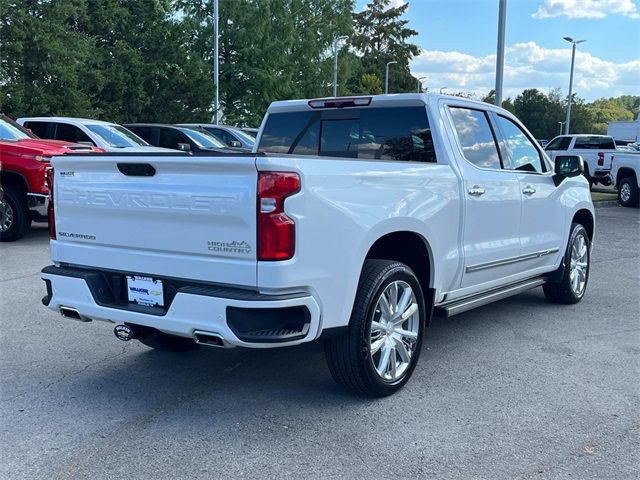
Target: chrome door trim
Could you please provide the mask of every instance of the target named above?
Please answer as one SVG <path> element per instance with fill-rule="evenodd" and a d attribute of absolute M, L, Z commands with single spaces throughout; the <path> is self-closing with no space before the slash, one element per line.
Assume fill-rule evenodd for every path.
<path fill-rule="evenodd" d="M 553 248 L 540 251 L 508 258 L 493 261 L 474 265 L 470 265 L 466 267 L 465 272 L 469 273 L 483 270 L 496 267 L 534 259 L 559 252 L 559 248 Z"/>

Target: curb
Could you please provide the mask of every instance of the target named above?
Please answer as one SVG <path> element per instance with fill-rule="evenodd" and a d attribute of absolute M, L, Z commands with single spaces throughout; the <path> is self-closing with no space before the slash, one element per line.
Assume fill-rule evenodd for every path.
<path fill-rule="evenodd" d="M 605 200 L 607 201 L 603 201 L 593 202 L 594 208 L 601 208 L 614 207 L 619 206 L 619 204 L 618 200 Z"/>

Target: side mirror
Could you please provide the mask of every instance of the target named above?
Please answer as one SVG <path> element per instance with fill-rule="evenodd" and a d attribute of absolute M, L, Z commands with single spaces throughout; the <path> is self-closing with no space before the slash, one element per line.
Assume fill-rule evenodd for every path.
<path fill-rule="evenodd" d="M 581 175 L 584 175 L 584 162 L 581 156 L 571 155 L 560 155 L 555 157 L 555 166 L 554 170 L 555 174 L 553 177 L 554 182 L 557 187 L 564 179 Z"/>
<path fill-rule="evenodd" d="M 234 148 L 241 148 L 242 146 L 241 142 L 237 141 L 238 140 L 234 140 L 229 142 L 229 145 Z"/>
<path fill-rule="evenodd" d="M 190 152 L 191 150 L 191 145 L 188 143 L 178 143 L 177 145 L 179 150 L 187 152 Z"/>

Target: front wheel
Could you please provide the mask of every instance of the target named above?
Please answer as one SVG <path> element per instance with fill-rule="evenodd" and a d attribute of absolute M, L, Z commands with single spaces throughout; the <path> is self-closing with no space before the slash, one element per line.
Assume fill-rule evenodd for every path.
<path fill-rule="evenodd" d="M 27 204 L 25 195 L 18 189 L 10 185 L 4 188 L 4 195 L 0 203 L 0 241 L 5 242 L 9 242 L 17 240 L 23 237 L 29 230 L 31 223 L 30 213 Z"/>
<path fill-rule="evenodd" d="M 639 196 L 638 187 L 636 180 L 632 177 L 628 177 L 623 179 L 620 183 L 618 187 L 618 197 L 620 205 L 626 207 L 638 207 L 639 200 Z"/>
<path fill-rule="evenodd" d="M 557 282 L 548 282 L 542 288 L 547 299 L 555 303 L 568 304 L 574 304 L 579 302 L 585 294 L 590 272 L 590 241 L 586 230 L 582 224 L 573 223 L 564 260 L 564 270 L 561 279 Z"/>
<path fill-rule="evenodd" d="M 348 329 L 341 335 L 328 339 L 325 343 L 325 352 L 330 372 L 337 383 L 354 392 L 374 397 L 382 397 L 396 392 L 409 380 L 416 366 L 420 354 L 425 323 L 425 305 L 420 283 L 412 270 L 402 263 L 384 260 L 367 260 L 362 272 Z"/>

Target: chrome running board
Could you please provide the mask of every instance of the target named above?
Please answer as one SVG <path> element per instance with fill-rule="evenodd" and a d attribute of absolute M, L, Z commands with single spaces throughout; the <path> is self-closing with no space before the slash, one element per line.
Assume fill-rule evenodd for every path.
<path fill-rule="evenodd" d="M 434 315 L 441 317 L 450 317 L 467 311 L 523 292 L 530 289 L 543 285 L 547 280 L 543 277 L 538 277 L 530 279 L 512 284 L 485 292 L 462 298 L 453 300 L 437 306 L 434 309 Z"/>

